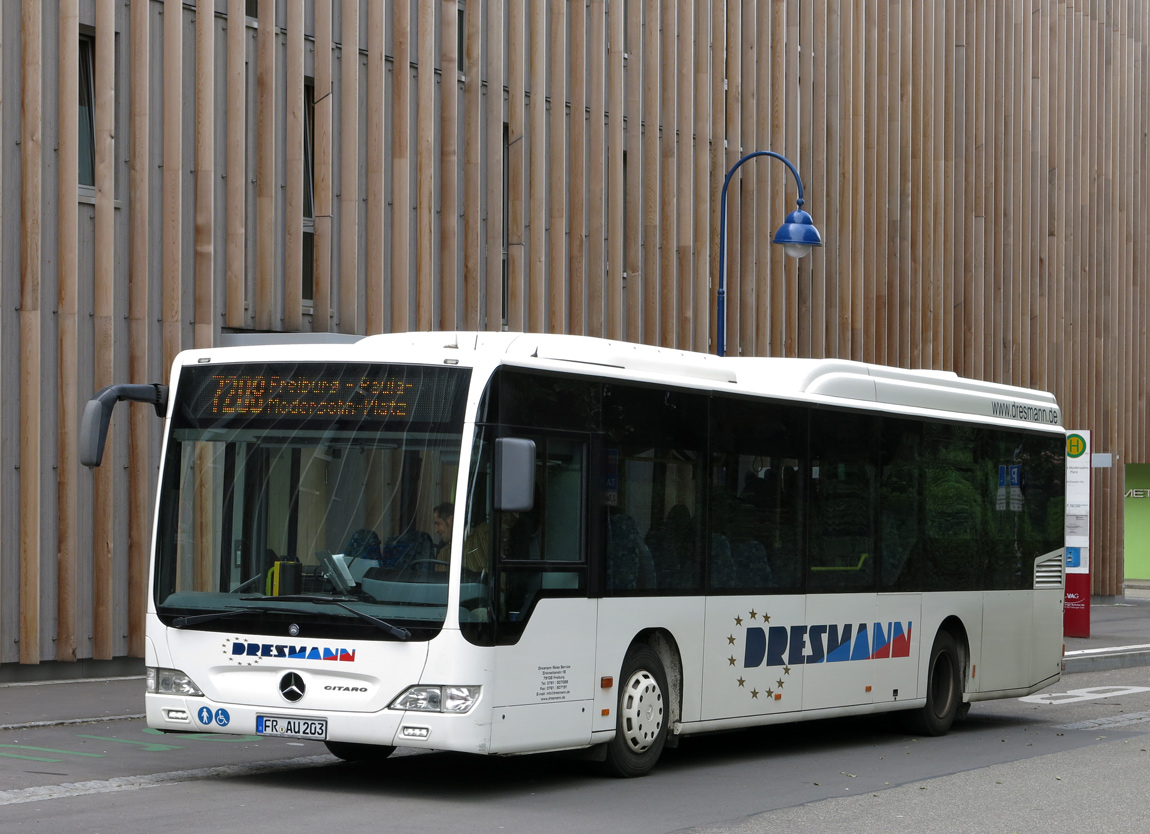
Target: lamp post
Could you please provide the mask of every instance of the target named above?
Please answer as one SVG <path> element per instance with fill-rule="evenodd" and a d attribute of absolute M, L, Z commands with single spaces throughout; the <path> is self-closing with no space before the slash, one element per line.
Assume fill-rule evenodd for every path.
<path fill-rule="evenodd" d="M 787 216 L 771 242 L 783 245 L 786 254 L 796 258 L 801 258 L 810 252 L 813 247 L 822 245 L 822 239 L 809 214 L 801 208 L 804 203 L 802 181 L 796 168 L 786 157 L 771 151 L 754 151 L 744 156 L 733 165 L 725 177 L 721 193 L 720 210 L 719 277 L 717 307 L 717 356 L 723 356 L 725 348 L 726 210 L 727 193 L 729 184 L 736 171 L 745 163 L 757 157 L 772 157 L 786 164 L 796 180 L 798 192 L 797 203 L 798 208 Z"/>

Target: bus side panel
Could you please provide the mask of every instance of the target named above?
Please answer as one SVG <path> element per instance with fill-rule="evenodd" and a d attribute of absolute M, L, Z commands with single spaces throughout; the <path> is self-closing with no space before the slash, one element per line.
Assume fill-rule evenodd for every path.
<path fill-rule="evenodd" d="M 987 692 L 1025 687 L 1035 682 L 1031 677 L 1031 659 L 1036 647 L 1032 634 L 1033 601 L 1034 591 L 993 591 L 984 593 L 983 642 L 981 662 L 978 669 L 979 691 Z"/>
<path fill-rule="evenodd" d="M 628 647 L 636 635 L 648 629 L 659 629 L 668 632 L 677 646 L 682 665 L 682 708 L 679 721 L 698 721 L 701 713 L 700 693 L 703 664 L 703 646 L 705 597 L 647 597 L 643 598 L 604 598 L 599 601 L 595 682 L 606 676 L 615 678 L 612 689 L 600 689 L 595 704 L 594 731 L 615 730 L 619 680 L 622 664 Z M 607 716 L 602 714 L 603 709 L 609 709 Z M 674 671 L 667 669 L 670 678 Z"/>
<path fill-rule="evenodd" d="M 571 747 L 590 743 L 592 703 L 597 687 L 594 641 L 597 601 L 588 599 L 543 599 L 537 605 L 518 643 L 494 648 L 494 682 L 492 696 L 492 753 Z"/>
<path fill-rule="evenodd" d="M 801 661 L 805 646 L 806 600 L 803 596 L 778 596 L 757 595 L 716 597 L 708 599 L 702 684 L 702 720 L 796 712 L 803 707 L 805 665 Z"/>
<path fill-rule="evenodd" d="M 932 592 L 923 594 L 921 615 L 922 627 L 918 631 L 916 642 L 918 647 L 911 651 L 916 652 L 919 659 L 919 676 L 918 697 L 925 697 L 930 656 L 936 636 L 942 624 L 949 617 L 957 618 L 965 631 L 969 655 L 965 676 L 964 688 L 966 692 L 977 692 L 986 688 L 982 684 L 983 672 L 982 655 L 984 650 L 983 625 L 983 594 L 975 592 Z"/>
<path fill-rule="evenodd" d="M 1031 683 L 1038 683 L 1059 675 L 1061 671 L 1063 635 L 1063 613 L 1064 589 L 1046 589 L 1033 591 L 1033 605 L 1032 632 L 1035 636 L 1035 644 L 1031 659 Z"/>

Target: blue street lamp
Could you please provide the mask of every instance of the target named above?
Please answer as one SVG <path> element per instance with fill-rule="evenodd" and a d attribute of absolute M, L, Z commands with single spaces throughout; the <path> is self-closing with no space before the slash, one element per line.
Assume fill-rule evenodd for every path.
<path fill-rule="evenodd" d="M 786 164 L 794 176 L 798 187 L 797 209 L 788 215 L 776 233 L 772 242 L 782 245 L 787 255 L 797 258 L 807 255 L 813 247 L 822 245 L 822 239 L 809 214 L 801 208 L 804 203 L 802 181 L 796 168 L 786 157 L 771 151 L 756 151 L 746 155 L 737 161 L 727 173 L 722 188 L 720 206 L 719 280 L 717 307 L 717 355 L 723 356 L 725 348 L 726 210 L 727 191 L 730 181 L 738 168 L 752 159 L 765 156 L 780 160 Z"/>

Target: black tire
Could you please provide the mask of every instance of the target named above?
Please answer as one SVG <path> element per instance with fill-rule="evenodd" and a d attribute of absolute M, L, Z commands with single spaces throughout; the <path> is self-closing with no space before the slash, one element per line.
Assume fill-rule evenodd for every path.
<path fill-rule="evenodd" d="M 963 680 L 958 646 L 954 637 L 948 631 L 940 631 L 936 637 L 931 653 L 928 670 L 925 706 L 908 714 L 906 724 L 910 731 L 921 735 L 940 736 L 948 732 L 958 713 L 962 702 Z"/>
<path fill-rule="evenodd" d="M 325 746 L 332 755 L 349 762 L 375 762 L 382 761 L 390 756 L 394 751 L 396 747 L 390 746 L 331 741 L 325 741 Z"/>
<path fill-rule="evenodd" d="M 615 738 L 606 745 L 605 769 L 611 775 L 627 778 L 642 776 L 650 772 L 659 759 L 666 742 L 670 714 L 668 704 L 669 691 L 664 667 L 656 652 L 646 645 L 634 645 L 628 651 L 623 663 L 619 681 L 619 696 L 617 702 Z"/>

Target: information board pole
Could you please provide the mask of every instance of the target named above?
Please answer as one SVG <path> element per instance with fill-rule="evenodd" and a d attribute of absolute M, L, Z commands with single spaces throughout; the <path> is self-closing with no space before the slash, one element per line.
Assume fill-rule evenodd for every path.
<path fill-rule="evenodd" d="M 1090 494 L 1091 472 L 1090 434 L 1088 430 L 1067 432 L 1066 459 L 1066 494 L 1065 525 L 1066 575 L 1064 609 L 1064 635 L 1068 637 L 1090 637 L 1090 609 L 1091 591 L 1089 537 L 1090 533 Z"/>

